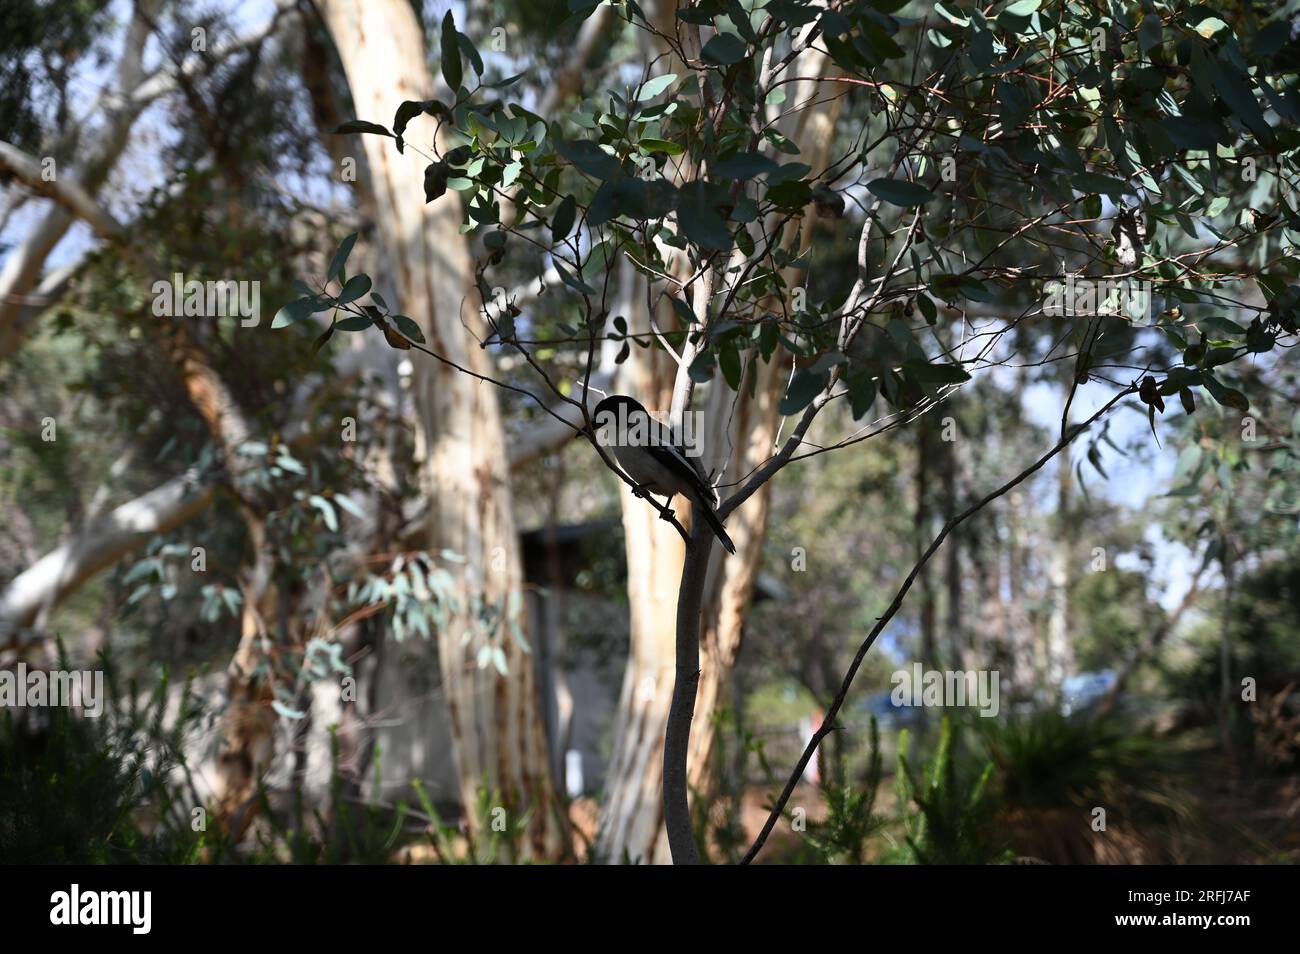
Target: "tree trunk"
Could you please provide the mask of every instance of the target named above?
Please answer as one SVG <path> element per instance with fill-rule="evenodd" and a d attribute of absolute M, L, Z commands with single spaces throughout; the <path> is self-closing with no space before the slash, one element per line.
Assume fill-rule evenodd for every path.
<path fill-rule="evenodd" d="M 931 502 L 930 481 L 931 459 L 931 416 L 925 414 L 917 421 L 916 436 L 917 455 L 915 477 L 915 494 L 914 529 L 915 561 L 920 564 L 925 548 L 931 539 Z M 931 572 L 928 563 L 922 566 L 917 582 L 919 591 L 918 609 L 919 613 L 920 658 L 924 666 L 931 668 L 941 668 L 936 639 L 936 596 Z"/>
<path fill-rule="evenodd" d="M 198 471 L 190 471 L 118 507 L 102 518 L 92 522 L 13 579 L 0 593 L 0 641 L 16 633 L 20 644 L 35 632 L 31 628 L 39 613 L 49 611 L 93 575 L 144 544 L 155 535 L 167 532 L 184 523 L 208 506 L 215 492 L 211 482 L 200 482 Z"/>
<path fill-rule="evenodd" d="M 630 648 L 615 727 L 615 749 L 606 778 L 606 792 L 597 844 L 598 856 L 608 861 L 668 863 L 671 853 L 664 828 L 659 762 L 674 685 L 676 600 L 685 550 L 678 534 L 624 487 L 621 491 L 627 555 L 630 614 Z M 715 731 L 714 717 L 737 654 L 760 563 L 771 487 L 765 485 L 731 516 L 727 526 L 738 552 L 729 558 L 718 548 L 713 549 L 703 596 L 699 671 L 694 719 L 688 747 L 688 785 L 707 802 Z M 731 415 L 733 395 L 719 379 L 711 385 L 704 419 L 706 461 L 736 480 L 771 455 L 779 422 L 777 407 L 784 382 L 779 356 L 767 364 L 758 363 L 755 398 L 739 401 Z M 618 390 L 637 396 L 651 411 L 669 409 L 676 366 L 662 351 L 640 351 L 624 364 Z M 803 160 L 815 166 L 826 163 L 840 106 L 839 98 L 782 117 L 777 126 L 802 148 Z M 830 60 L 814 49 L 801 54 L 790 75 L 821 76 Z M 815 226 L 815 210 L 809 209 L 801 223 L 789 223 L 782 241 L 789 248 L 800 225 L 806 238 Z M 626 316 L 632 332 L 649 331 L 649 319 L 642 307 Z M 812 98 L 812 83 L 794 84 L 787 102 L 802 103 Z M 657 316 L 660 328 L 675 327 L 675 313 L 666 304 Z M 801 273 L 789 269 L 785 277 L 790 288 L 800 283 Z M 664 63 L 663 69 L 683 72 L 686 67 Z"/>
<path fill-rule="evenodd" d="M 973 656 L 972 648 L 966 639 L 966 628 L 963 622 L 962 593 L 963 584 L 961 556 L 965 531 L 954 531 L 946 547 L 944 573 L 946 588 L 946 625 L 950 659 L 953 666 L 964 669 L 975 669 L 980 665 Z M 945 523 L 954 519 L 962 510 L 958 496 L 958 471 L 960 464 L 957 450 L 953 442 L 941 441 L 937 446 L 942 451 L 943 515 Z"/>
<path fill-rule="evenodd" d="M 1007 497 L 1008 538 L 1006 551 L 1008 598 L 1006 639 L 1012 663 L 1012 682 L 1015 691 L 1022 699 L 1033 699 L 1039 684 L 1039 671 L 1033 625 L 1026 603 L 1027 599 L 1024 576 L 1028 549 L 1026 544 L 1023 514 L 1025 499 L 1021 491 L 1013 491 Z M 1001 560 L 1003 554 L 997 554 L 995 558 Z"/>
<path fill-rule="evenodd" d="M 1058 464 L 1058 506 L 1056 518 L 1056 532 L 1049 574 L 1051 608 L 1047 628 L 1047 676 L 1050 688 L 1055 696 L 1060 697 L 1064 681 L 1071 675 L 1074 668 L 1070 629 L 1069 605 L 1071 577 L 1070 570 L 1075 548 L 1076 527 L 1071 514 L 1071 496 L 1072 482 L 1070 454 L 1061 454 Z"/>
<path fill-rule="evenodd" d="M 494 387 L 430 359 L 415 361 L 423 490 L 430 502 L 429 549 L 432 555 L 451 550 L 465 562 L 448 562 L 460 597 L 460 609 L 437 635 L 438 658 L 448 710 L 460 798 L 472 831 L 481 831 L 487 820 L 477 816 L 478 792 L 483 785 L 514 820 L 531 809 L 524 850 L 534 856 L 554 856 L 562 847 L 564 826 L 553 788 L 533 657 L 516 635 L 524 625 L 522 578 L 502 427 Z M 467 328 L 480 335 L 468 243 L 458 230 L 463 217 L 459 197 L 451 193 L 426 206 L 423 197 L 423 162 L 409 151 L 400 156 L 387 139 L 360 137 L 368 161 L 389 269 L 398 276 L 400 310 L 418 320 L 431 350 L 476 373 L 490 373 L 489 358 Z M 430 99 L 434 92 L 420 25 L 406 0 L 326 0 L 320 8 L 342 60 L 358 117 L 387 123 L 401 101 Z M 506 674 L 482 662 L 481 650 L 504 657 Z M 422 117 L 412 123 L 411 140 L 434 128 Z"/>

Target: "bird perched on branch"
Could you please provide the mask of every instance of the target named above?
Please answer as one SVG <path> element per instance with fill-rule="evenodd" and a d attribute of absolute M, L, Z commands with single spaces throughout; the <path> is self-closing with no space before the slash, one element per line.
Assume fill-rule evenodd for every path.
<path fill-rule="evenodd" d="M 623 395 L 610 395 L 599 402 L 593 411 L 592 419 L 600 445 L 609 449 L 620 467 L 636 486 L 633 492 L 638 496 L 649 494 L 670 498 L 679 493 L 691 501 L 693 514 L 704 520 L 726 551 L 735 554 L 735 548 L 716 512 L 717 496 L 697 458 L 691 456 L 674 440 L 668 428 L 652 418 L 638 401 Z"/>

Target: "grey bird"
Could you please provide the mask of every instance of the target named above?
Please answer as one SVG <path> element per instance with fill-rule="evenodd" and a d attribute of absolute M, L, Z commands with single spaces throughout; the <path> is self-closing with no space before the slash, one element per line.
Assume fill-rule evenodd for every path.
<path fill-rule="evenodd" d="M 690 456 L 672 440 L 668 428 L 653 419 L 639 402 L 625 395 L 609 395 L 596 405 L 591 417 L 601 446 L 609 448 L 620 467 L 636 486 L 636 495 L 651 494 L 668 498 L 680 493 L 692 502 L 692 513 L 702 518 L 728 553 L 735 554 L 735 548 L 715 510 L 719 499 L 697 458 Z"/>

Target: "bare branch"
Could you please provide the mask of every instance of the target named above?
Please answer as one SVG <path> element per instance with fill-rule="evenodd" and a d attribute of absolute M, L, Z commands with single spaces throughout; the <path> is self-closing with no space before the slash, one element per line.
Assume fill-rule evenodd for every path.
<path fill-rule="evenodd" d="M 0 594 L 0 639 L 16 637 L 21 645 L 35 636 L 28 628 L 43 607 L 56 604 L 96 573 L 147 542 L 153 535 L 166 532 L 184 523 L 208 506 L 215 492 L 215 484 L 206 480 L 195 470 L 190 470 L 141 496 L 116 508 L 49 553 L 9 583 Z"/>

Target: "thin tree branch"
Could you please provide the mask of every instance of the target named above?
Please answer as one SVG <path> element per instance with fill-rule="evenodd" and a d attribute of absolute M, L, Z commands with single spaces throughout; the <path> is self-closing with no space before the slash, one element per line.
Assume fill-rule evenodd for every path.
<path fill-rule="evenodd" d="M 870 648 L 901 607 L 908 592 L 922 570 L 953 529 L 1034 474 L 1125 397 L 1138 391 L 1136 385 L 1131 385 L 1117 393 L 1074 432 L 1061 438 L 1050 450 L 1030 466 L 947 522 L 906 577 L 888 607 L 858 649 L 837 693 L 828 708 L 821 724 L 807 745 L 759 834 L 740 863 L 749 864 L 762 848 L 820 743 L 835 727 L 835 719 Z"/>

